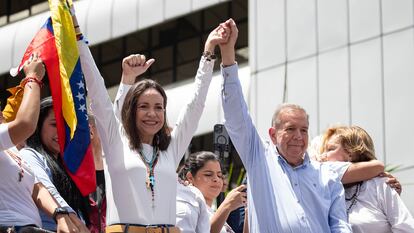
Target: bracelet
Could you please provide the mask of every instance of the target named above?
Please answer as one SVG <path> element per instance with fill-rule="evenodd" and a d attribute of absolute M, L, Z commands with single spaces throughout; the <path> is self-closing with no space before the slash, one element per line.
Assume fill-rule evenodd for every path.
<path fill-rule="evenodd" d="M 66 208 L 58 207 L 54 210 L 53 216 L 52 214 L 52 217 L 55 222 L 56 224 L 57 222 L 57 216 L 61 214 L 69 215 L 69 211 Z"/>
<path fill-rule="evenodd" d="M 40 80 L 34 77 L 31 77 L 29 76 L 27 77 L 26 78 L 22 80 L 21 85 L 24 87 L 27 83 L 32 82 L 34 82 L 38 84 L 41 89 L 43 86 L 43 82 Z"/>
<path fill-rule="evenodd" d="M 215 54 L 209 51 L 204 51 L 202 54 L 202 56 L 206 58 L 207 61 L 215 60 L 217 57 Z"/>
<path fill-rule="evenodd" d="M 81 41 L 84 37 L 82 33 L 78 33 L 80 34 L 76 34 L 76 37 L 77 41 Z"/>

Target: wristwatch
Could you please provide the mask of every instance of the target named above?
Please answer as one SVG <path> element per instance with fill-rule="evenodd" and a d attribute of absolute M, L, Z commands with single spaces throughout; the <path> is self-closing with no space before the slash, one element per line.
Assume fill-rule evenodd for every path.
<path fill-rule="evenodd" d="M 61 214 L 65 214 L 68 215 L 69 213 L 67 209 L 66 208 L 58 207 L 54 210 L 54 212 L 52 218 L 53 218 L 56 223 L 57 223 L 57 215 Z"/>

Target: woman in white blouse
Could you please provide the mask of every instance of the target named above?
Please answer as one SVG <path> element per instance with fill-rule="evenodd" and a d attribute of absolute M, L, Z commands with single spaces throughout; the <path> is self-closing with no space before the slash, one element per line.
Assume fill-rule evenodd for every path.
<path fill-rule="evenodd" d="M 193 193 L 201 192 L 205 200 L 207 207 L 207 214 L 209 215 L 211 228 L 210 231 L 201 231 L 193 227 L 198 222 L 200 222 L 200 216 L 204 215 L 205 211 L 202 205 L 194 205 L 196 199 L 187 195 L 183 196 L 181 191 L 177 195 L 177 225 L 185 232 L 193 232 L 200 233 L 204 232 L 219 233 L 230 233 L 234 231 L 231 228 L 226 222 L 230 212 L 246 204 L 246 186 L 242 185 L 234 189 L 228 193 L 225 199 L 218 208 L 216 212 L 213 211 L 212 206 L 214 201 L 223 189 L 223 176 L 219 159 L 214 153 L 205 151 L 201 152 L 193 153 L 188 157 L 179 173 L 180 179 L 188 181 L 192 187 L 190 187 L 197 190 Z M 193 197 L 197 197 L 197 195 L 193 195 Z"/>
<path fill-rule="evenodd" d="M 345 192 L 347 211 L 352 228 L 354 233 L 365 233 L 410 232 L 414 232 L 414 220 L 410 213 L 395 190 L 385 183 L 386 178 L 377 177 L 366 181 L 345 185 Z M 322 152 L 328 161 L 348 161 L 353 163 L 364 161 L 368 161 L 376 159 L 373 141 L 367 132 L 363 129 L 357 126 L 346 127 L 342 126 L 330 128 L 325 132 L 322 141 Z"/>
<path fill-rule="evenodd" d="M 82 41 L 78 42 L 82 67 L 85 77 L 92 109 L 96 117 L 97 126 L 106 158 L 105 176 L 107 199 L 107 225 L 106 232 L 133 232 L 150 230 L 174 233 L 180 230 L 175 227 L 176 203 L 176 169 L 189 144 L 196 129 L 203 110 L 209 85 L 211 81 L 215 57 L 214 50 L 217 44 L 226 42 L 228 38 L 227 28 L 219 26 L 210 33 L 207 39 L 193 86 L 193 92 L 188 94 L 188 102 L 182 110 L 174 128 L 171 132 L 168 128 L 166 113 L 167 97 L 163 88 L 155 81 L 146 79 L 134 84 L 136 77 L 145 72 L 155 59 L 146 60 L 144 55 L 132 55 L 124 59 L 122 63 L 122 79 L 113 108 L 102 78 L 85 43 Z M 79 29 L 75 21 L 75 28 Z"/>

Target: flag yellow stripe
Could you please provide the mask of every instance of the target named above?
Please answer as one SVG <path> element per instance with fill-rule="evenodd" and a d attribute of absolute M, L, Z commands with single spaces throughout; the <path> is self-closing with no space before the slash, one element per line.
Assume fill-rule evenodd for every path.
<path fill-rule="evenodd" d="M 70 129 L 70 137 L 72 140 L 77 124 L 76 111 L 75 113 L 73 98 L 69 81 L 76 64 L 79 57 L 79 53 L 76 41 L 76 36 L 69 7 L 65 0 L 49 0 L 49 5 L 51 13 L 52 22 L 59 60 L 59 66 L 61 78 L 62 98 L 62 110 L 63 116 Z M 67 1 L 70 6 L 73 1 Z"/>

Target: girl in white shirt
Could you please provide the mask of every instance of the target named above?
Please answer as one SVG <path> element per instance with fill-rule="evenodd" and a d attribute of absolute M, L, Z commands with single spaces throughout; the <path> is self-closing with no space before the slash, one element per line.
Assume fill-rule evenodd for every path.
<path fill-rule="evenodd" d="M 366 181 L 345 185 L 345 195 L 349 219 L 354 233 L 370 233 L 405 232 L 409 233 L 414 231 L 414 220 L 410 213 L 395 190 L 385 183 L 386 179 L 378 177 Z M 351 126 L 349 127 L 341 126 L 337 127 L 329 128 L 325 133 L 322 140 L 322 150 L 328 161 L 349 161 L 353 163 L 364 161 L 368 161 L 376 159 L 373 141 L 367 132 L 363 129 L 357 126 Z"/>
<path fill-rule="evenodd" d="M 205 151 L 194 153 L 189 156 L 185 162 L 185 164 L 179 173 L 179 177 L 183 180 L 189 181 L 190 185 L 200 190 L 206 202 L 208 215 L 210 216 L 210 220 L 211 230 L 207 232 L 216 233 L 232 233 L 233 231 L 226 221 L 231 211 L 232 211 L 246 204 L 246 186 L 242 185 L 229 192 L 223 202 L 218 208 L 216 212 L 213 211 L 212 206 L 213 202 L 221 192 L 223 187 L 223 176 L 219 159 L 214 153 Z M 197 221 L 197 213 L 203 214 L 202 210 L 198 209 L 194 210 L 194 205 L 191 205 L 192 200 L 187 200 L 187 202 L 182 201 L 177 203 L 177 206 L 181 206 L 180 210 L 193 209 L 192 211 L 188 211 L 187 213 L 177 212 L 177 225 L 183 229 L 189 229 L 191 225 L 195 225 L 194 222 Z M 177 200 L 185 199 L 182 197 L 177 195 Z M 194 229 L 191 231 L 186 232 L 201 232 Z"/>

